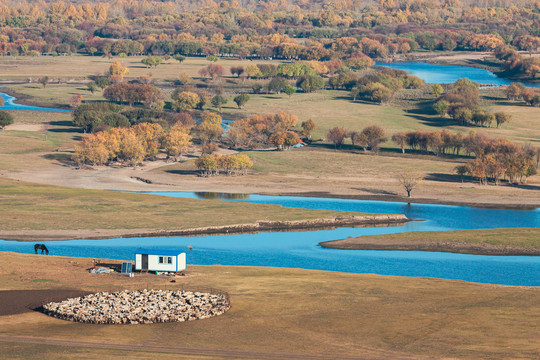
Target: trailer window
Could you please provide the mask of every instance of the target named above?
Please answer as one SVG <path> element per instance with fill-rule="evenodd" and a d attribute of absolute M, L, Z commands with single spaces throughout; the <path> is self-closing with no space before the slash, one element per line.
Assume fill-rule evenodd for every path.
<path fill-rule="evenodd" d="M 159 264 L 172 264 L 172 257 L 170 257 L 160 256 L 159 259 Z"/>

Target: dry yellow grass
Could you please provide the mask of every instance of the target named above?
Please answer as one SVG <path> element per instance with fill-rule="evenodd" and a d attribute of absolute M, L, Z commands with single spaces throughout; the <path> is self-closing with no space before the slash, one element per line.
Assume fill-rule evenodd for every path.
<path fill-rule="evenodd" d="M 272 358 L 284 353 L 304 358 L 317 354 L 323 358 L 356 357 L 364 359 L 413 358 L 463 358 L 470 359 L 537 358 L 540 344 L 537 334 L 537 324 L 540 317 L 540 296 L 538 288 L 497 286 L 436 279 L 392 277 L 290 269 L 212 266 L 188 266 L 188 277 L 178 278 L 175 284 L 169 283 L 170 278 L 151 275 L 138 275 L 132 279 L 118 275 L 92 275 L 85 270 L 92 265 L 89 259 L 0 253 L 0 282 L 3 290 L 70 288 L 95 291 L 142 287 L 164 288 L 179 287 L 214 287 L 230 292 L 232 309 L 222 316 L 201 321 L 137 326 L 111 326 L 78 324 L 51 318 L 39 313 L 29 313 L 2 317 L 0 336 L 18 336 L 94 342 L 96 346 L 73 345 L 69 347 L 41 345 L 40 357 L 48 359 L 68 357 L 63 351 L 74 349 L 73 357 L 82 352 L 98 357 L 104 353 L 99 344 L 108 343 L 158 347 L 175 346 L 208 351 L 208 358 L 221 358 L 219 349 L 240 351 L 248 358 Z M 36 355 L 37 347 L 31 344 L 0 342 L 0 350 L 14 358 L 28 358 Z M 131 357 L 129 352 L 110 351 L 107 358 Z M 153 358 L 158 355 L 141 351 L 137 356 Z M 35 281 L 39 279 L 50 279 L 55 281 Z"/>

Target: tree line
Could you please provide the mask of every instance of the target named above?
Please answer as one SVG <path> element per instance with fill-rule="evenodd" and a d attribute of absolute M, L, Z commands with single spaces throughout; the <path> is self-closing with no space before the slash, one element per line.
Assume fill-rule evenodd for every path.
<path fill-rule="evenodd" d="M 472 131 L 466 135 L 460 132 L 453 133 L 445 129 L 440 131 L 426 131 L 420 130 L 394 133 L 390 138 L 405 154 L 405 148 L 426 153 L 430 152 L 437 156 L 448 154 L 474 156 L 467 164 L 456 167 L 456 172 L 461 176 L 468 174 L 478 179 L 481 184 L 487 184 L 489 179 L 498 185 L 502 178 L 506 178 L 509 183 L 524 183 L 529 176 L 536 175 L 540 160 L 540 148 L 535 148 L 530 145 L 521 146 L 503 138 L 494 138 Z M 366 127 L 360 131 L 349 131 L 342 127 L 337 126 L 329 130 L 326 135 L 326 139 L 334 144 L 336 149 L 340 149 L 348 137 L 353 147 L 360 146 L 365 151 L 369 150 L 374 154 L 379 153 L 380 145 L 388 140 L 385 131 L 381 127 L 374 125 Z"/>
<path fill-rule="evenodd" d="M 146 54 L 154 57 L 168 55 L 205 55 L 312 60 L 328 60 L 332 58 L 349 58 L 357 52 L 373 58 L 382 58 L 419 49 L 436 50 L 492 50 L 503 45 L 512 45 L 519 49 L 534 50 L 538 48 L 538 34 L 534 31 L 538 5 L 533 1 L 519 1 L 519 11 L 501 1 L 489 6 L 476 0 L 456 1 L 443 0 L 427 1 L 423 0 L 336 1 L 267 1 L 249 7 L 244 0 L 241 6 L 237 1 L 173 2 L 149 1 L 138 3 L 126 0 L 111 2 L 45 2 L 23 1 L 0 6 L 0 53 L 12 55 L 68 54 L 78 52 L 94 55 L 135 55 Z M 154 58 L 147 58 L 146 66 L 155 66 Z"/>
<path fill-rule="evenodd" d="M 188 147 L 191 143 L 191 137 L 186 129 L 181 126 L 175 126 L 166 131 L 159 124 L 153 123 L 141 123 L 128 128 L 113 127 L 107 130 L 101 131 L 85 136 L 79 144 L 75 146 L 75 152 L 73 158 L 78 164 L 102 165 L 112 162 L 119 162 L 134 165 L 146 159 L 152 158 L 162 150 L 170 157 L 176 158 L 187 151 Z"/>

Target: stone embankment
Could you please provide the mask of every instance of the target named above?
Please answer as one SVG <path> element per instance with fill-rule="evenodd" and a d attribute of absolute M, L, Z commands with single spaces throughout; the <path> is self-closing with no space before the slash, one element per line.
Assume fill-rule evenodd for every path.
<path fill-rule="evenodd" d="M 157 236 L 158 233 L 162 236 L 179 236 L 238 233 L 269 231 L 281 231 L 332 228 L 343 226 L 385 225 L 391 226 L 404 224 L 411 220 L 402 214 L 373 214 L 371 215 L 359 215 L 324 218 L 305 220 L 279 221 L 259 221 L 256 223 L 206 227 L 182 230 L 175 230 L 157 233 L 147 236 Z"/>
<path fill-rule="evenodd" d="M 83 297 L 71 298 L 61 302 L 52 302 L 43 306 L 43 313 L 61 319 L 78 322 L 98 324 L 143 324 L 188 321 L 207 318 L 223 314 L 230 308 L 229 299 L 225 295 L 186 291 L 144 290 L 131 291 L 127 290 L 112 293 L 106 292 L 88 295 Z"/>

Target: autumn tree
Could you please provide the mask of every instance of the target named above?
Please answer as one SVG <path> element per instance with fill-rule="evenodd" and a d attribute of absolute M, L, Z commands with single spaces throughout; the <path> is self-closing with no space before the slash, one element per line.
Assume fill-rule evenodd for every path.
<path fill-rule="evenodd" d="M 224 66 L 215 64 L 211 64 L 199 70 L 199 74 L 203 77 L 209 76 L 213 79 L 216 79 L 223 76 L 225 72 Z"/>
<path fill-rule="evenodd" d="M 495 112 L 494 115 L 496 120 L 497 128 L 498 128 L 504 124 L 505 123 L 510 122 L 510 121 L 512 117 L 510 114 L 503 112 Z"/>
<path fill-rule="evenodd" d="M 271 136 L 269 140 L 271 144 L 275 145 L 279 150 L 289 150 L 291 147 L 301 143 L 301 140 L 296 132 L 288 131 L 278 131 Z"/>
<path fill-rule="evenodd" d="M 334 145 L 337 150 L 337 148 L 341 149 L 341 147 L 347 135 L 347 131 L 342 127 L 336 126 L 328 131 L 326 135 L 327 140 L 331 141 Z"/>
<path fill-rule="evenodd" d="M 218 160 L 215 155 L 209 154 L 202 155 L 195 160 L 194 164 L 200 171 L 202 176 L 206 176 L 206 177 L 214 175 L 218 172 Z"/>
<path fill-rule="evenodd" d="M 409 168 L 407 168 L 399 174 L 398 179 L 400 183 L 404 188 L 407 193 L 407 197 L 411 197 L 412 190 L 423 180 L 423 175 L 416 170 Z"/>
<path fill-rule="evenodd" d="M 392 137 L 392 141 L 401 148 L 402 153 L 405 153 L 405 147 L 407 144 L 407 134 L 404 132 L 398 132 L 400 133 L 393 134 Z"/>
<path fill-rule="evenodd" d="M 433 84 L 431 88 L 432 93 L 435 97 L 439 97 L 443 92 L 444 91 L 443 87 L 439 84 Z"/>
<path fill-rule="evenodd" d="M 308 120 L 301 123 L 301 124 L 303 135 L 309 140 L 311 140 L 311 133 L 316 129 L 316 125 L 314 121 L 310 119 Z"/>
<path fill-rule="evenodd" d="M 176 161 L 179 156 L 187 151 L 188 148 L 191 143 L 191 137 L 189 134 L 187 129 L 181 126 L 173 126 L 170 131 L 165 134 L 163 138 L 163 145 L 164 149 L 169 157 L 172 157 Z"/>
<path fill-rule="evenodd" d="M 114 61 L 109 67 L 109 75 L 118 77 L 121 79 L 126 75 L 129 73 L 129 69 L 125 66 L 125 64 L 120 61 Z"/>
<path fill-rule="evenodd" d="M 362 130 L 362 134 L 368 146 L 373 153 L 377 154 L 381 143 L 387 140 L 384 129 L 376 125 L 366 127 Z"/>
<path fill-rule="evenodd" d="M 164 135 L 163 129 L 160 124 L 154 123 L 150 123 L 144 122 L 133 126 L 132 125 L 131 129 L 142 142 L 144 150 L 145 156 L 152 157 L 157 154 L 160 148 L 162 139 Z"/>
<path fill-rule="evenodd" d="M 105 145 L 105 142 L 101 139 L 99 135 L 95 134 L 91 134 L 83 138 L 84 139 L 80 143 L 74 146 L 74 152 L 73 159 L 76 163 L 81 164 L 89 163 L 93 165 L 101 165 L 107 162 L 110 157 L 110 153 Z"/>
<path fill-rule="evenodd" d="M 172 100 L 172 108 L 178 111 L 185 111 L 190 110 L 196 108 L 200 101 L 199 95 L 193 92 L 188 91 L 184 91 L 180 89 L 176 89 L 171 96 Z"/>
<path fill-rule="evenodd" d="M 70 98 L 69 103 L 72 108 L 77 108 L 81 104 L 83 99 L 82 95 L 78 94 L 74 95 Z"/>

